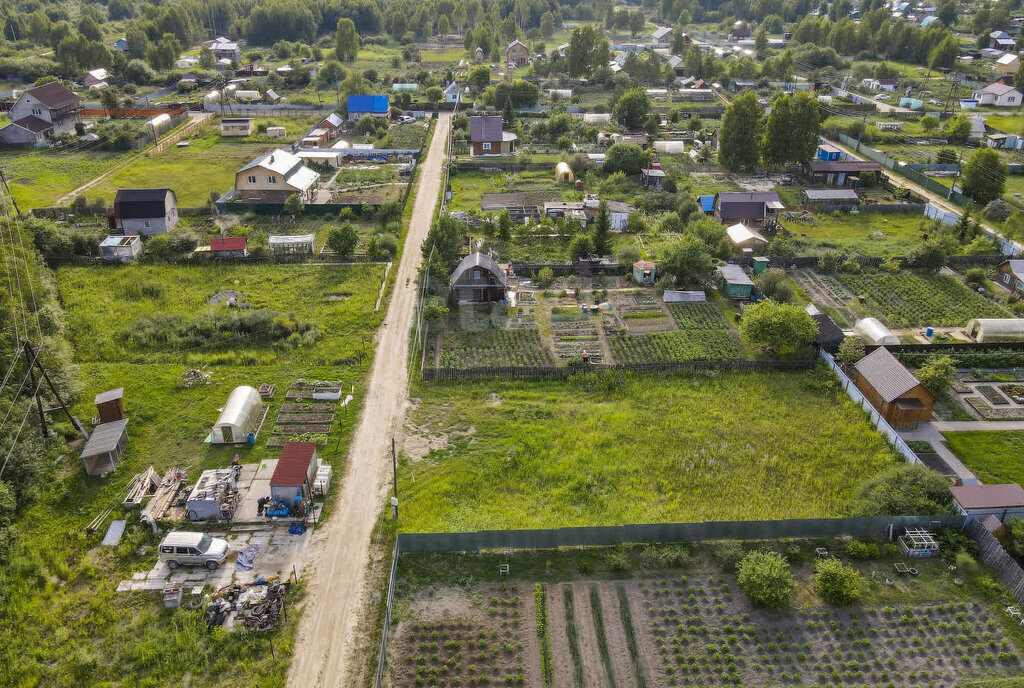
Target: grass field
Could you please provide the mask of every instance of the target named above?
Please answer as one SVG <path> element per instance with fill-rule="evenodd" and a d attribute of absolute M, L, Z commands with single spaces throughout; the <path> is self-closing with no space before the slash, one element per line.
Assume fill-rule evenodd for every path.
<path fill-rule="evenodd" d="M 1024 431 L 975 431 L 970 432 L 944 432 L 949 449 L 984 483 L 1013 483 L 1024 484 Z"/>
<path fill-rule="evenodd" d="M 60 150 L 56 151 L 36 150 L 0 151 L 0 166 L 4 167 L 8 177 L 13 197 L 23 212 L 35 207 L 50 207 L 60 197 L 103 173 L 132 153 L 126 152 L 87 151 L 79 152 Z M 113 202 L 113 191 L 108 191 L 106 195 L 96 194 L 109 202 Z"/>
<path fill-rule="evenodd" d="M 233 187 L 236 171 L 257 156 L 287 144 L 291 139 L 269 139 L 259 134 L 244 138 L 222 138 L 219 134 L 219 125 L 215 123 L 202 127 L 191 139 L 191 145 L 183 148 L 173 147 L 152 158 L 143 157 L 106 179 L 87 193 L 90 198 L 98 196 L 112 201 L 117 189 L 123 187 L 151 187 L 168 186 L 175 191 L 179 207 L 201 207 L 209 200 L 211 192 L 216 191 L 219 195 Z M 290 137 L 295 138 L 317 118 L 257 118 L 256 124 L 272 122 L 286 127 Z"/>
<path fill-rule="evenodd" d="M 816 214 L 813 223 L 805 223 L 794 220 L 783 220 L 784 226 L 809 248 L 815 250 L 835 249 L 845 253 L 872 256 L 906 255 L 910 248 L 920 242 L 926 220 L 923 216 L 909 213 L 880 214 L 866 213 L 854 215 L 843 213 Z M 883 236 L 873 236 L 878 231 Z"/>
<path fill-rule="evenodd" d="M 160 473 L 172 466 L 185 467 L 193 480 L 200 469 L 229 465 L 236 453 L 244 463 L 276 457 L 279 451 L 265 445 L 289 384 L 296 379 L 339 380 L 354 387 L 355 403 L 337 413 L 321 457 L 341 472 L 354 419 L 363 401 L 363 381 L 372 359 L 372 336 L 384 313 L 372 311 L 384 269 L 373 265 L 352 267 L 251 266 L 64 268 L 56 273 L 62 303 L 70 311 L 68 332 L 75 346 L 84 388 L 72 412 L 86 422 L 95 415 L 94 394 L 123 386 L 130 439 L 117 472 L 105 480 L 83 476 L 76 451 L 62 458 L 58 468 L 61 479 L 48 484 L 40 498 L 17 522 L 23 544 L 30 548 L 5 574 L 2 591 L 12 602 L 3 608 L 4 627 L 22 629 L 0 644 L 0 659 L 15 678 L 0 683 L 15 686 L 179 686 L 192 680 L 211 686 L 253 685 L 283 687 L 297 615 L 274 637 L 276 660 L 269 653 L 266 637 L 207 630 L 197 613 L 163 611 L 155 594 L 115 594 L 118 581 L 154 564 L 157 536 L 131 516 L 122 543 L 116 548 L 97 547 L 101 533 L 87 535 L 84 526 L 106 507 L 118 504 L 132 475 L 153 464 Z M 260 341 L 257 336 L 232 338 L 190 351 L 170 350 L 159 345 L 127 351 L 119 335 L 140 319 L 157 315 L 209 318 L 213 308 L 205 300 L 219 289 L 241 290 L 254 309 L 279 309 L 316 324 L 318 332 L 312 345 L 296 346 Z M 203 441 L 234 386 L 266 382 L 276 386 L 265 425 L 254 446 L 213 446 Z M 210 372 L 209 385 L 184 387 L 182 374 L 192 366 Z"/>
<path fill-rule="evenodd" d="M 894 462 L 893 453 L 826 372 L 819 370 L 804 373 L 644 377 L 621 374 L 577 377 L 567 382 L 495 382 L 419 385 L 412 420 L 436 449 L 424 458 L 405 456 L 400 466 L 401 529 L 414 532 L 512 528 L 532 528 L 629 523 L 838 515 L 860 481 Z"/>

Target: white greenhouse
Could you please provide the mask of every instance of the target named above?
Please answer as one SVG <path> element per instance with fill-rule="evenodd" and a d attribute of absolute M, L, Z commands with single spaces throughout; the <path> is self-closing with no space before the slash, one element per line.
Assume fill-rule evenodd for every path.
<path fill-rule="evenodd" d="M 1004 318 L 1000 319 L 972 319 L 966 327 L 967 333 L 979 343 L 1020 342 L 1024 340 L 1024 318 Z"/>
<path fill-rule="evenodd" d="M 685 151 L 685 145 L 683 141 L 675 141 L 663 140 L 654 142 L 654 148 L 656 152 L 668 154 L 683 154 Z"/>
<path fill-rule="evenodd" d="M 866 344 L 873 345 L 899 345 L 901 340 L 876 318 L 866 318 L 856 322 L 853 331 L 855 335 L 863 340 Z"/>
<path fill-rule="evenodd" d="M 567 100 L 571 99 L 573 93 L 571 89 L 548 89 L 548 97 L 553 100 Z"/>
<path fill-rule="evenodd" d="M 273 235 L 268 238 L 268 250 L 272 255 L 285 254 L 311 254 L 315 252 L 315 234 L 306 234 L 304 235 Z"/>
<path fill-rule="evenodd" d="M 600 124 L 609 123 L 611 120 L 611 115 L 607 113 L 585 113 L 583 116 L 583 121 L 588 124 Z"/>
<path fill-rule="evenodd" d="M 264 416 L 265 408 L 257 390 L 249 386 L 239 386 L 233 390 L 212 431 L 210 441 L 214 443 L 235 443 L 246 442 L 251 434 L 255 434 Z"/>

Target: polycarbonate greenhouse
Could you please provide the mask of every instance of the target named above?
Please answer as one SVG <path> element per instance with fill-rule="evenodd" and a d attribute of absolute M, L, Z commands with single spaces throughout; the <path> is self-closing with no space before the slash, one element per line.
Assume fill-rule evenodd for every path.
<path fill-rule="evenodd" d="M 873 345 L 896 345 L 900 344 L 900 339 L 882 323 L 876 318 L 867 318 L 857 321 L 853 329 L 855 335 L 863 340 L 866 344 Z"/>
<path fill-rule="evenodd" d="M 980 319 L 971 319 L 968 324 L 966 330 L 978 343 L 1016 342 L 1024 341 L 1024 318 Z"/>

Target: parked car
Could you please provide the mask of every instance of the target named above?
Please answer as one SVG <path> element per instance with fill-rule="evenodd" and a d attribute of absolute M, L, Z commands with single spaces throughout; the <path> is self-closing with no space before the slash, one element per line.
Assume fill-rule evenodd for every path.
<path fill-rule="evenodd" d="M 891 96 L 888 94 L 880 94 L 876 96 L 875 97 L 876 100 L 884 101 L 889 100 Z"/>
<path fill-rule="evenodd" d="M 167 563 L 169 568 L 175 569 L 181 566 L 203 566 L 208 569 L 215 570 L 223 563 L 227 555 L 228 545 L 227 540 L 211 537 L 208 533 L 181 531 L 171 531 L 161 542 L 158 549 L 158 558 Z"/>
<path fill-rule="evenodd" d="M 409 115 L 402 115 L 400 118 L 400 123 L 405 124 L 415 123 L 415 118 Z"/>

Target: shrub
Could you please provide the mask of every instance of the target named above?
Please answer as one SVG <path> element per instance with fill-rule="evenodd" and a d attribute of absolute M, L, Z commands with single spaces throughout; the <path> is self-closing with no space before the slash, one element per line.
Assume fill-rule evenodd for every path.
<path fill-rule="evenodd" d="M 834 250 L 828 250 L 819 257 L 817 268 L 820 271 L 826 273 L 836 273 L 843 262 L 843 256 L 838 252 Z"/>
<path fill-rule="evenodd" d="M 968 269 L 965 274 L 965 280 L 968 285 L 979 287 L 984 286 L 986 279 L 985 269 L 978 267 Z"/>
<path fill-rule="evenodd" d="M 767 550 L 748 553 L 740 563 L 738 571 L 738 581 L 753 605 L 761 607 L 780 607 L 787 604 L 795 587 L 795 582 L 789 565 L 779 553 Z"/>
<path fill-rule="evenodd" d="M 860 574 L 843 562 L 834 558 L 830 558 L 816 562 L 814 578 L 816 588 L 822 599 L 833 604 L 848 604 L 856 600 L 860 597 L 863 580 Z"/>
<path fill-rule="evenodd" d="M 605 562 L 611 570 L 617 572 L 624 572 L 629 570 L 630 566 L 629 558 L 625 551 L 621 549 L 616 549 L 605 554 Z"/>
<path fill-rule="evenodd" d="M 546 267 L 541 269 L 538 273 L 537 280 L 540 287 L 545 288 L 553 282 L 554 278 L 554 274 L 552 268 Z"/>
<path fill-rule="evenodd" d="M 329 232 L 326 243 L 330 249 L 340 256 L 350 256 L 355 249 L 359 237 L 351 224 L 347 222 L 338 227 L 332 228 Z"/>
<path fill-rule="evenodd" d="M 712 546 L 712 555 L 721 567 L 726 571 L 734 574 L 744 556 L 744 552 L 739 542 L 732 540 L 717 543 Z"/>
<path fill-rule="evenodd" d="M 919 464 L 897 464 L 863 483 L 847 509 L 850 515 L 867 516 L 917 514 L 922 515 L 941 515 L 950 513 L 948 486 L 945 477 Z"/>
<path fill-rule="evenodd" d="M 879 557 L 881 553 L 879 546 L 875 543 L 869 543 L 853 540 L 847 545 L 846 552 L 851 558 L 858 559 L 875 559 Z"/>
<path fill-rule="evenodd" d="M 983 214 L 985 218 L 993 222 L 1002 222 L 1009 218 L 1012 214 L 1012 210 L 1007 202 L 999 198 L 991 201 L 984 207 Z"/>

